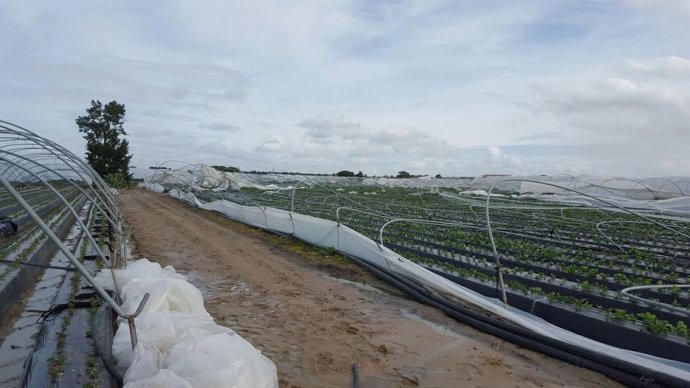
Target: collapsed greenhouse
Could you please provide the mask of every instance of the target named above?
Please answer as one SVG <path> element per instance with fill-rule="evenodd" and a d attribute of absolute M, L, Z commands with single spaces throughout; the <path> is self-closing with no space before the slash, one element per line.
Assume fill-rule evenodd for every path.
<path fill-rule="evenodd" d="M 24 128 L 2 121 L 0 125 L 0 184 L 1 248 L 0 275 L 0 386 L 15 387 L 67 386 L 100 387 L 186 386 L 215 387 L 231 382 L 239 386 L 277 387 L 275 365 L 230 328 L 217 325 L 206 311 L 201 292 L 173 269 L 142 259 L 128 263 L 129 254 L 127 233 L 115 200 L 115 193 L 85 162 L 63 147 Z M 157 349 L 166 349 L 165 358 Z"/>
<path fill-rule="evenodd" d="M 690 201 L 687 178 L 675 177 L 635 181 L 619 178 L 556 176 L 479 178 L 475 179 L 416 179 L 317 177 L 271 174 L 222 173 L 204 165 L 170 162 L 159 169 L 143 184 L 147 189 L 168 194 L 191 205 L 275 233 L 291 236 L 320 247 L 332 247 L 420 300 L 437 307 L 454 318 L 504 339 L 603 373 L 629 385 L 653 383 L 676 386 L 687 385 L 690 372 L 688 317 L 690 298 L 687 285 L 690 232 Z"/>
<path fill-rule="evenodd" d="M 460 321 L 504 340 L 597 371 L 629 386 L 686 386 L 690 381 L 688 263 L 690 259 L 690 180 L 680 177 L 640 180 L 562 176 L 403 179 L 224 173 L 206 165 L 172 162 L 163 164 L 142 184 L 146 189 L 168 195 L 187 204 L 283 236 L 290 236 L 315 246 L 333 249 L 420 301 Z M 85 162 L 61 146 L 13 124 L 0 121 L 1 205 L 0 315 L 4 327 L 0 344 L 0 384 L 10 386 L 217 386 L 232 380 L 241 386 L 277 386 L 275 365 L 233 330 L 215 323 L 204 307 L 203 295 L 173 268 L 145 260 L 130 261 L 127 230 L 115 200 L 115 193 Z"/>
<path fill-rule="evenodd" d="M 93 282 L 91 275 L 99 268 L 121 266 L 124 260 L 126 241 L 124 237 L 122 220 L 115 204 L 113 194 L 96 173 L 82 160 L 59 145 L 32 132 L 6 122 L 0 122 L 0 158 L 2 162 L 0 212 L 4 221 L 14 223 L 17 229 L 3 236 L 0 269 L 0 310 L 4 325 L 8 326 L 0 344 L 0 383 L 4 386 L 30 386 L 49 385 L 65 367 L 79 368 L 93 384 L 108 386 L 111 379 L 105 369 L 96 367 L 98 338 L 107 339 L 107 334 L 89 337 L 91 315 L 95 315 L 103 299 L 118 308 L 112 296 Z M 65 375 L 63 384 L 75 383 L 75 375 Z M 73 352 L 83 346 L 90 351 Z"/>

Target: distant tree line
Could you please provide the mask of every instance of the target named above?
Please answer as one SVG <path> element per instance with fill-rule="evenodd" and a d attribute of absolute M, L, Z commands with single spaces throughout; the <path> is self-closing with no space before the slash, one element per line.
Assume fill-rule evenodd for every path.
<path fill-rule="evenodd" d="M 351 177 L 364 178 L 369 176 L 361 171 L 361 170 L 356 173 L 350 170 L 342 170 L 335 173 L 327 174 L 329 173 L 310 173 L 286 171 L 273 171 L 252 170 L 248 171 L 242 171 L 243 173 L 252 174 L 273 174 L 292 175 L 315 176 L 328 176 Z M 414 178 L 425 177 L 429 175 L 415 175 L 403 170 L 398 172 L 397 175 L 384 175 L 379 177 L 388 178 Z M 219 171 L 236 172 L 240 172 L 240 168 L 229 166 L 211 166 Z M 447 178 L 460 179 L 471 179 L 474 177 L 449 177 Z M 434 178 L 443 178 L 441 174 L 436 174 Z M 377 177 L 376 175 L 371 177 Z"/>
<path fill-rule="evenodd" d="M 357 175 L 353 172 L 348 170 L 342 170 L 337 173 L 333 175 L 344 177 L 356 177 L 361 178 L 367 176 L 361 172 L 363 171 L 358 171 Z"/>
<path fill-rule="evenodd" d="M 255 170 L 252 170 L 248 171 L 242 171 L 243 173 L 250 174 L 271 174 L 292 175 L 315 176 L 332 176 L 336 174 L 318 173 L 305 173 L 301 172 L 281 171 L 267 171 Z"/>
<path fill-rule="evenodd" d="M 238 167 L 230 166 L 214 165 L 210 167 L 212 167 L 217 170 L 223 172 L 229 172 L 231 173 L 236 172 L 240 172 L 240 170 Z"/>
<path fill-rule="evenodd" d="M 360 177 L 358 178 L 369 177 L 361 171 L 355 174 L 353 171 L 347 170 L 342 170 L 333 175 L 344 177 Z M 422 177 L 428 175 L 413 175 L 408 172 L 403 170 L 398 172 L 397 175 L 393 176 L 384 175 L 383 177 L 388 178 L 415 178 Z M 441 174 L 437 174 L 435 178 L 441 178 Z"/>

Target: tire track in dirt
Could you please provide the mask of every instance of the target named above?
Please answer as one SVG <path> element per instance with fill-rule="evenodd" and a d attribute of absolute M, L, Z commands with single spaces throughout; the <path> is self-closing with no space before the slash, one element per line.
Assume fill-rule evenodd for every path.
<path fill-rule="evenodd" d="M 276 363 L 281 387 L 341 387 L 351 385 L 351 364 L 359 365 L 362 387 L 426 386 L 441 387 L 473 386 L 494 387 L 517 386 L 523 387 L 548 386 L 611 386 L 616 384 L 603 376 L 506 343 L 500 343 L 497 339 L 455 322 L 433 309 L 377 289 L 334 281 L 293 254 L 272 246 L 248 233 L 248 228 L 219 221 L 219 216 L 191 208 L 166 196 L 141 190 L 124 190 L 118 198 L 135 243 L 135 253 L 161 263 L 173 265 L 204 293 L 207 309 L 219 323 L 233 328 Z M 366 283 L 385 289 L 376 279 L 367 276 Z"/>

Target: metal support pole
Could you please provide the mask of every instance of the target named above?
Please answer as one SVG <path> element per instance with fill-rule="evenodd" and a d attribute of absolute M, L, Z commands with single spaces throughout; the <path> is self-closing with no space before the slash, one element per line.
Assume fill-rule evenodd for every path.
<path fill-rule="evenodd" d="M 138 342 L 135 323 L 135 319 L 141 312 L 143 308 L 147 302 L 150 296 L 150 293 L 145 293 L 143 298 L 138 307 L 135 313 L 126 317 L 128 322 L 130 337 L 132 348 L 134 350 Z"/>
<path fill-rule="evenodd" d="M 8 163 L 12 164 L 16 167 L 25 171 L 37 179 L 51 190 L 65 205 L 74 217 L 77 223 L 84 231 L 86 238 L 95 249 L 97 254 L 103 262 L 104 264 L 108 264 L 105 257 L 105 254 L 95 240 L 87 226 L 81 219 L 75 209 L 73 209 L 69 202 L 56 188 L 51 185 L 41 176 L 25 167 L 21 166 L 2 157 L 0 159 Z M 96 207 L 100 208 L 96 202 L 92 199 L 80 188 L 75 183 L 70 181 L 73 185 L 79 189 Z M 115 291 L 118 298 L 120 290 L 114 275 L 113 273 L 113 279 Z M 40 166 L 48 171 L 56 174 L 64 179 L 65 178 L 54 170 L 42 165 Z M 20 155 L 11 154 L 15 157 L 22 158 Z M 112 272 L 112 259 L 111 261 L 111 274 Z"/>
<path fill-rule="evenodd" d="M 4 177 L 0 175 L 0 182 L 5 188 L 31 217 L 49 238 L 71 262 L 88 282 L 120 317 L 128 317 L 122 309 L 101 286 L 96 283 L 95 280 L 88 271 L 54 233 L 38 214 L 34 211 L 30 204 L 24 199 Z"/>

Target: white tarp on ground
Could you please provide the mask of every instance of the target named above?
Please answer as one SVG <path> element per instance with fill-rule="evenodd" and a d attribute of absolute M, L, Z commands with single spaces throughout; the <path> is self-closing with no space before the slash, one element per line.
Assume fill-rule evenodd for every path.
<path fill-rule="evenodd" d="M 166 190 L 165 189 L 161 184 L 153 182 L 144 182 L 139 185 L 139 186 L 148 190 L 153 191 L 158 193 L 162 193 Z"/>
<path fill-rule="evenodd" d="M 349 228 L 336 222 L 303 215 L 279 209 L 259 207 L 243 206 L 227 201 L 217 201 L 206 203 L 199 202 L 193 194 L 171 191 L 171 196 L 203 209 L 217 211 L 232 219 L 254 226 L 292 235 L 320 247 L 333 247 L 342 252 L 390 269 L 431 288 L 466 301 L 535 332 L 552 337 L 573 345 L 585 348 L 690 381 L 690 365 L 630 351 L 601 343 L 563 329 L 535 316 L 509 306 L 505 308 L 498 299 L 488 298 L 429 271 Z"/>
<path fill-rule="evenodd" d="M 128 324 L 122 320 L 114 337 L 112 352 L 117 361 L 117 369 L 126 370 L 124 381 L 126 388 L 183 387 L 213 388 L 218 387 L 247 387 L 278 388 L 276 366 L 249 343 L 231 329 L 216 324 L 205 309 L 201 292 L 170 266 L 161 269 L 159 264 L 142 259 L 129 264 L 125 269 L 113 271 L 123 299 L 122 309 L 129 314 L 134 313 L 146 293 L 150 296 L 140 315 L 135 319 L 138 341 L 136 348 L 132 350 Z M 96 280 L 105 288 L 114 290 L 112 276 L 108 270 L 97 274 Z"/>

